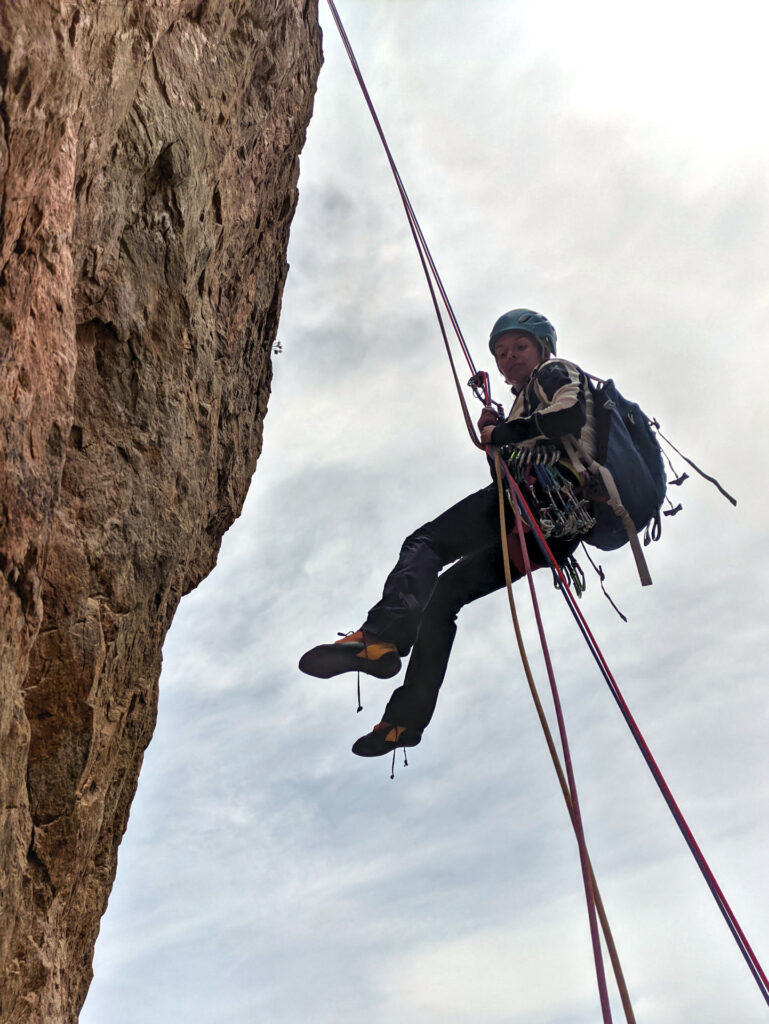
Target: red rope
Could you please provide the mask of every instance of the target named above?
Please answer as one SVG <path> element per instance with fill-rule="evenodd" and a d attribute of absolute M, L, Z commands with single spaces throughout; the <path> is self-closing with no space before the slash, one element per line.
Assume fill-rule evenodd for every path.
<path fill-rule="evenodd" d="M 483 447 L 477 435 L 467 407 L 448 338 L 435 289 L 437 288 L 473 377 L 477 371 L 429 248 L 401 177 L 353 50 L 333 0 L 327 0 L 330 10 L 387 157 L 406 215 L 420 260 L 438 322 L 468 431 L 473 444 L 479 448 Z"/>
<path fill-rule="evenodd" d="M 422 251 L 432 273 L 461 347 L 472 373 L 476 373 L 473 361 L 421 228 L 407 193 L 358 63 L 345 29 L 333 0 L 326 0 L 339 33 L 385 152 L 400 195 L 405 208 L 411 229 L 421 255 Z"/>
<path fill-rule="evenodd" d="M 433 283 L 434 280 L 473 377 L 477 376 L 476 369 L 418 220 L 402 180 L 350 43 L 333 0 L 327 0 L 328 4 L 389 162 L 419 256 L 441 332 L 468 430 L 474 445 L 484 448 L 477 436 L 464 398 Z M 597 978 L 604 1024 L 611 1024 L 611 1015 L 596 916 L 595 900 L 591 880 L 591 870 L 585 842 L 562 711 L 537 604 L 535 592 L 532 587 L 532 595 L 541 632 L 541 637 L 557 714 L 568 780 L 573 802 L 573 821 L 578 844 L 586 895 Z M 488 379 L 485 375 L 484 386 L 486 404 L 490 403 Z M 520 516 L 517 512 L 517 524 L 522 533 Z M 525 553 L 528 574 L 532 570 Z"/>
<path fill-rule="evenodd" d="M 524 644 L 514 600 L 505 510 L 507 501 L 504 494 L 499 452 L 494 450 L 494 464 L 497 483 L 500 528 L 504 573 L 509 605 L 522 665 L 544 736 L 571 820 L 576 832 L 573 802 L 567 779 L 537 690 Z M 627 1024 L 636 1024 L 629 993 L 616 946 L 596 879 L 588 858 L 591 886 L 596 909 L 619 992 Z"/>
<path fill-rule="evenodd" d="M 569 585 L 519 487 L 503 461 L 503 466 L 510 489 L 525 515 L 551 567 L 558 577 L 561 590 L 605 679 L 666 803 L 688 846 L 765 1000 L 769 1005 L 769 981 L 734 912 L 729 904 L 666 781 L 610 670 L 607 662 L 571 591 Z"/>

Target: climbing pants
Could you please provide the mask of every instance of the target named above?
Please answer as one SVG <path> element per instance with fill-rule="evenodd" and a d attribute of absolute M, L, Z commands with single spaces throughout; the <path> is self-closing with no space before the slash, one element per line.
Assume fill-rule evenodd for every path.
<path fill-rule="evenodd" d="M 464 498 L 434 520 L 421 527 L 404 540 L 398 560 L 386 580 L 381 600 L 371 608 L 362 629 L 382 639 L 395 644 L 402 655 L 411 653 L 403 684 L 394 691 L 382 717 L 384 721 L 421 730 L 430 722 L 445 674 L 456 631 L 456 617 L 463 606 L 505 586 L 496 484 L 491 485 Z M 554 540 L 550 546 L 559 564 L 575 549 L 578 540 Z M 527 534 L 527 546 L 533 567 L 541 566 L 544 560 L 534 536 Z M 514 580 L 520 578 L 520 572 L 510 565 Z"/>

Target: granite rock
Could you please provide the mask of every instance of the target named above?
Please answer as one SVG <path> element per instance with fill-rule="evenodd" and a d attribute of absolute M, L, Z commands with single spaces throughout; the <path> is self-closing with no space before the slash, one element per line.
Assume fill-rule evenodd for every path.
<path fill-rule="evenodd" d="M 0 892 L 0 1019 L 4 1024 L 76 1022 L 91 979 L 93 947 L 112 883 L 145 748 L 154 730 L 162 643 L 180 599 L 212 571 L 222 535 L 240 512 L 259 452 L 271 378 L 271 356 L 287 269 L 286 246 L 297 197 L 298 159 L 310 115 L 321 55 L 316 0 L 6 0 L 0 4 Z"/>

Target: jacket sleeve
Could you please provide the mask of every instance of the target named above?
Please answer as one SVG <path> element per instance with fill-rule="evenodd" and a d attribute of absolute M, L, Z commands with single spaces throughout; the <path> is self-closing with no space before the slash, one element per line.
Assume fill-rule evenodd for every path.
<path fill-rule="evenodd" d="M 578 435 L 587 418 L 586 379 L 578 367 L 563 360 L 548 360 L 538 368 L 529 385 L 538 408 L 529 416 L 519 416 L 495 427 L 492 436 L 492 443 L 496 445 L 515 444 L 531 440 L 557 440 L 565 435 L 574 434 Z"/>

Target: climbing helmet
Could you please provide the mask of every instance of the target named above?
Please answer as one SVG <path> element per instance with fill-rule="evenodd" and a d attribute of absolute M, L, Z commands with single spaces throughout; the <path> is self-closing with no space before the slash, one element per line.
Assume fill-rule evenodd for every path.
<path fill-rule="evenodd" d="M 545 316 L 530 309 L 518 308 L 507 312 L 501 315 L 495 323 L 490 334 L 489 345 L 491 353 L 495 355 L 495 343 L 498 337 L 504 333 L 511 331 L 521 331 L 532 335 L 549 355 L 555 356 L 557 337 L 555 329 Z"/>

